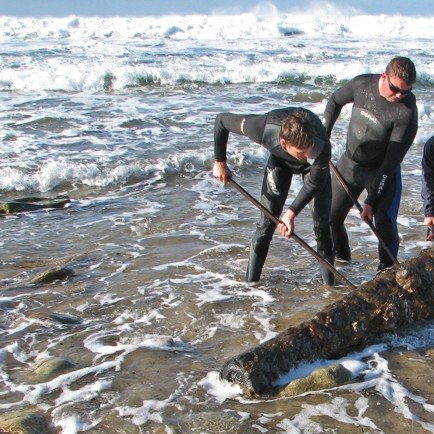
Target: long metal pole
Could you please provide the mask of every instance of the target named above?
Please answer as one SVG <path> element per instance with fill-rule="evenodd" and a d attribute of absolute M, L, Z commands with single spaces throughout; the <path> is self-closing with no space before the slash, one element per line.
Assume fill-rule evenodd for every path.
<path fill-rule="evenodd" d="M 319 254 L 312 248 L 302 239 L 297 235 L 293 232 L 292 237 L 293 239 L 313 256 L 323 265 L 337 277 L 342 280 L 352 289 L 357 289 L 357 287 L 352 283 L 341 273 Z M 269 218 L 276 224 L 279 224 L 280 222 L 268 209 L 259 202 L 234 180 L 230 179 L 228 182 L 238 190 L 242 194 L 253 204 L 257 207 Z"/>
<path fill-rule="evenodd" d="M 353 202 L 357 209 L 362 213 L 363 209 L 356 197 L 352 193 L 349 188 L 345 180 L 335 165 L 330 161 L 329 165 L 332 171 L 346 192 Z M 392 260 L 395 265 L 400 265 L 399 261 L 389 248 L 381 235 L 378 231 L 371 219 L 367 219 L 366 222 L 369 226 L 381 245 L 388 255 Z"/>

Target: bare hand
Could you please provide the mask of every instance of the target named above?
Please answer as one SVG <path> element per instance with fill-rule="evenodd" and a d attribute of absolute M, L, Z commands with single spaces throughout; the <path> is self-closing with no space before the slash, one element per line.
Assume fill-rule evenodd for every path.
<path fill-rule="evenodd" d="M 288 209 L 282 216 L 280 222 L 277 227 L 277 228 L 281 235 L 288 239 L 291 237 L 294 231 L 294 224 L 295 214 L 292 210 Z"/>
<path fill-rule="evenodd" d="M 232 175 L 232 173 L 225 162 L 219 161 L 215 161 L 213 165 L 213 169 L 212 170 L 213 176 L 217 178 L 224 184 L 225 184 L 231 179 Z"/>
<path fill-rule="evenodd" d="M 365 203 L 363 206 L 362 212 L 360 214 L 361 219 L 366 222 L 373 221 L 374 214 L 373 212 L 373 208 L 372 206 Z"/>
<path fill-rule="evenodd" d="M 429 230 L 427 234 L 426 241 L 434 241 L 434 231 L 433 233 L 434 227 L 434 216 L 424 217 L 424 225 L 428 227 Z"/>

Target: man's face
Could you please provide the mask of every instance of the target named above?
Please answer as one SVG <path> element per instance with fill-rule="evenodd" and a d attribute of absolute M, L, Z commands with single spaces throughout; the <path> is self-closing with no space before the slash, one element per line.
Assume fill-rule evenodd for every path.
<path fill-rule="evenodd" d="M 304 149 L 300 149 L 281 138 L 280 143 L 282 147 L 288 154 L 301 161 L 306 160 L 310 155 L 310 153 L 313 147 L 313 145 L 308 148 Z"/>
<path fill-rule="evenodd" d="M 411 90 L 413 86 L 406 84 L 406 82 L 398 77 L 383 73 L 380 78 L 379 88 L 380 90 L 380 95 L 388 101 L 393 103 L 402 100 Z"/>

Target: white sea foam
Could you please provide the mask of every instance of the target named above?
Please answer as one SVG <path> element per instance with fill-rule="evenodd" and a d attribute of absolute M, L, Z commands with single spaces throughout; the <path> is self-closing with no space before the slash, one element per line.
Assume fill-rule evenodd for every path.
<path fill-rule="evenodd" d="M 302 32 L 313 37 L 321 32 L 338 36 L 347 34 L 365 36 L 382 36 L 393 33 L 397 37 L 425 38 L 429 39 L 434 36 L 431 17 L 412 17 L 377 15 L 349 15 L 335 10 L 316 9 L 316 13 L 312 10 L 305 13 L 280 13 L 275 9 L 262 12 L 258 9 L 254 12 L 241 14 L 218 16 L 199 15 L 125 18 L 117 17 L 110 18 L 74 17 L 34 19 L 30 18 L 1 17 L 0 36 L 4 42 L 29 39 L 52 40 L 72 40 L 77 48 L 81 45 L 91 46 L 107 40 L 127 39 L 131 41 L 148 39 L 153 40 L 161 38 L 202 40 L 266 38 L 275 37 L 293 29 L 293 33 Z"/>
<path fill-rule="evenodd" d="M 54 425 L 62 430 L 62 434 L 76 434 L 80 432 L 86 431 L 98 425 L 100 421 L 99 419 L 94 420 L 91 422 L 86 421 L 81 417 L 77 415 L 65 416 L 61 416 L 62 412 L 57 409 L 53 412 Z M 57 413 L 61 414 L 58 418 Z M 62 409 L 60 406 L 60 410 Z"/>
<path fill-rule="evenodd" d="M 98 381 L 84 386 L 78 389 L 72 390 L 68 387 L 63 387 L 62 392 L 58 398 L 55 401 L 56 406 L 62 405 L 69 402 L 78 402 L 89 401 L 97 397 L 104 391 L 110 389 L 112 385 L 112 381 Z"/>
<path fill-rule="evenodd" d="M 165 400 L 145 400 L 141 407 L 135 407 L 137 408 L 123 406 L 118 408 L 117 410 L 120 416 L 127 418 L 131 418 L 133 424 L 140 426 L 144 424 L 148 421 L 162 422 L 162 412 L 166 406 L 170 405 L 171 399 L 170 397 Z"/>
<path fill-rule="evenodd" d="M 104 362 L 99 365 L 79 369 L 66 374 L 62 374 L 50 381 L 36 384 L 21 384 L 16 386 L 16 390 L 24 394 L 24 400 L 33 403 L 37 402 L 41 395 L 46 394 L 59 389 L 64 390 L 64 388 L 80 379 L 86 375 L 99 373 L 116 368 L 118 365 L 118 361 L 107 361 L 109 362 Z M 101 386 L 94 386 L 97 388 L 101 387 L 106 388 L 107 384 L 105 383 Z"/>
<path fill-rule="evenodd" d="M 140 348 L 151 348 L 169 351 L 189 351 L 189 346 L 183 342 L 180 338 L 175 338 L 168 336 L 146 334 L 142 336 L 131 339 L 121 337 L 115 345 L 109 345 L 104 343 L 102 339 L 115 335 L 114 332 L 101 331 L 89 336 L 84 340 L 84 346 L 97 355 L 97 359 L 107 355 L 120 353 L 124 356 Z"/>
<path fill-rule="evenodd" d="M 0 39 L 13 50 L 22 50 L 17 41 L 33 41 L 40 45 L 49 45 L 51 53 L 61 52 L 64 46 L 69 46 L 70 52 L 61 57 L 51 57 L 48 62 L 43 58 L 11 60 L 0 71 L 0 89 L 30 92 L 47 90 L 84 91 L 100 91 L 104 89 L 120 89 L 152 83 L 164 85 L 172 85 L 183 82 L 200 83 L 217 83 L 274 82 L 287 77 L 322 77 L 333 76 L 341 80 L 363 72 L 376 71 L 384 66 L 385 59 L 368 59 L 369 45 L 378 48 L 390 34 L 394 40 L 405 38 L 407 44 L 428 50 L 427 42 L 433 39 L 433 18 L 359 15 L 355 16 L 338 15 L 320 16 L 313 14 L 286 14 L 277 12 L 266 16 L 257 16 L 253 13 L 231 16 L 185 16 L 126 18 L 47 18 L 43 20 L 23 18 L 0 17 Z M 354 38 L 360 39 L 359 54 L 330 63 L 326 52 L 336 46 L 338 38 L 341 47 L 347 37 L 354 46 Z M 319 49 L 313 58 L 311 44 L 326 37 L 329 47 L 325 53 Z M 424 63 L 422 78 L 434 82 L 434 63 Z M 146 61 L 147 56 L 158 54 L 161 49 L 167 54 L 167 61 L 163 58 L 158 62 Z M 134 51 L 145 56 L 142 61 L 130 62 L 124 60 Z M 252 60 L 250 52 L 259 42 L 260 49 Z M 79 54 L 85 48 L 90 58 L 84 59 Z M 147 53 L 143 54 L 143 41 L 146 41 Z M 233 40 L 241 45 L 234 51 Z M 174 63 L 175 52 L 179 55 Z M 163 41 L 164 47 L 156 42 Z M 317 60 L 322 61 L 319 69 Z M 128 50 L 124 45 L 128 40 Z"/>
<path fill-rule="evenodd" d="M 226 314 L 223 314 L 217 315 L 218 320 L 219 318 L 219 323 L 223 326 L 233 327 L 233 328 L 237 329 L 241 329 L 245 324 L 246 320 L 243 316 L 243 315 L 235 313 L 230 313 Z"/>
<path fill-rule="evenodd" d="M 330 403 L 319 405 L 304 405 L 303 410 L 292 419 L 285 419 L 276 426 L 288 433 L 295 434 L 303 432 L 321 432 L 322 428 L 320 424 L 315 421 L 315 416 L 328 416 L 336 420 L 349 425 L 354 425 L 358 427 L 362 426 L 368 428 L 378 430 L 379 428 L 368 418 L 363 415 L 367 408 L 367 399 L 362 397 L 356 401 L 356 406 L 359 410 L 357 415 L 349 414 L 347 410 L 348 405 L 348 401 L 342 398 L 333 398 Z"/>
<path fill-rule="evenodd" d="M 202 387 L 220 403 L 221 403 L 227 399 L 232 399 L 239 396 L 242 392 L 241 386 L 220 379 L 218 372 L 213 371 L 208 373 L 206 377 L 198 382 L 198 385 Z"/>
<path fill-rule="evenodd" d="M 205 155 L 205 161 L 197 158 L 194 153 L 188 153 L 166 159 L 161 158 L 156 161 L 144 165 L 135 162 L 127 165 L 123 164 L 118 165 L 104 166 L 96 162 L 80 163 L 64 160 L 47 160 L 36 171 L 27 169 L 6 167 L 0 169 L 0 190 L 7 191 L 29 191 L 46 192 L 67 184 L 78 185 L 85 185 L 93 187 L 105 187 L 115 184 L 125 184 L 145 180 L 152 181 L 161 180 L 168 175 L 195 170 L 203 169 L 205 163 L 212 154 Z"/>

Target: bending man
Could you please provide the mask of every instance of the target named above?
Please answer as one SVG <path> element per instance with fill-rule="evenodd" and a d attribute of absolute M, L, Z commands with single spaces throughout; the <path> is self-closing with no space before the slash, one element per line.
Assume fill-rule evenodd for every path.
<path fill-rule="evenodd" d="M 346 181 L 352 194 L 357 198 L 366 188 L 367 194 L 361 215 L 362 220 L 374 219 L 376 227 L 392 253 L 397 256 L 399 245 L 397 218 L 401 194 L 401 179 L 400 164 L 414 140 L 418 125 L 417 110 L 415 98 L 411 91 L 416 78 L 416 71 L 413 62 L 405 57 L 396 57 L 389 62 L 383 74 L 365 74 L 355 77 L 332 94 L 327 104 L 325 112 L 325 125 L 329 137 L 343 106 L 353 102 L 352 112 L 347 134 L 346 149 L 336 166 Z M 352 201 L 334 176 L 332 182 L 332 197 L 331 220 L 332 236 L 336 258 L 350 262 L 351 254 L 347 233 L 344 224 L 345 218 L 353 205 Z M 393 265 L 393 261 L 379 244 L 379 270 Z"/>
<path fill-rule="evenodd" d="M 305 109 L 290 107 L 291 108 L 278 109 L 262 115 L 240 115 L 224 112 L 216 117 L 214 135 L 214 150 L 215 162 L 213 166 L 213 174 L 225 184 L 232 175 L 226 163 L 226 154 L 228 138 L 230 132 L 248 137 L 253 141 L 264 146 L 270 153 L 262 182 L 261 202 L 277 219 L 281 215 L 294 174 L 302 174 L 304 184 L 287 211 L 282 215 L 278 230 L 285 238 L 290 238 L 294 230 L 294 219 L 313 198 L 314 204 L 312 213 L 318 252 L 333 265 L 332 246 L 329 221 L 331 197 L 331 187 L 329 167 L 331 148 L 325 129 L 320 120 L 314 113 Z M 261 213 L 261 218 L 251 243 L 246 278 L 247 282 L 254 282 L 259 280 L 276 226 L 271 220 Z M 321 277 L 325 284 L 334 285 L 334 275 L 321 264 Z"/>

